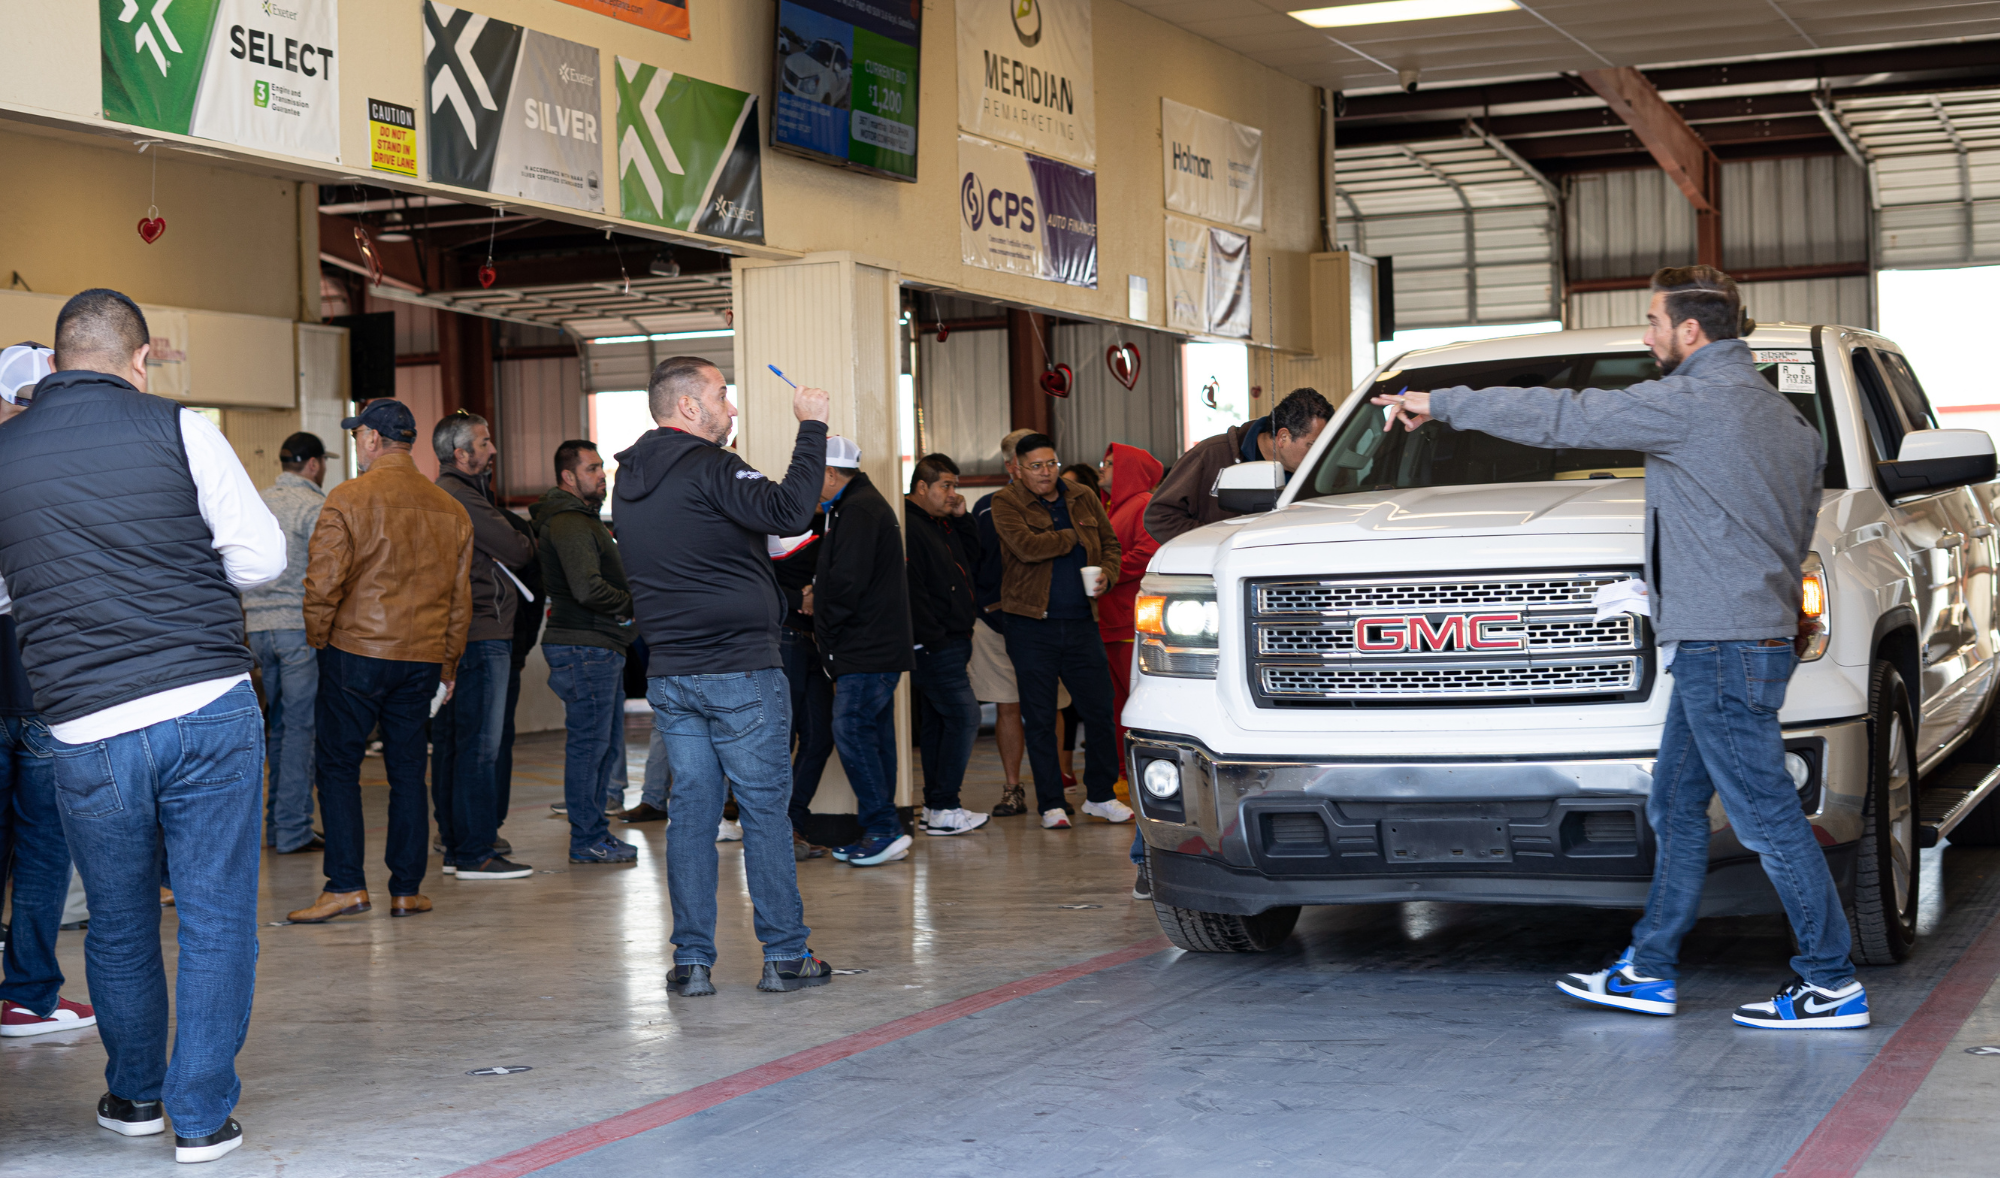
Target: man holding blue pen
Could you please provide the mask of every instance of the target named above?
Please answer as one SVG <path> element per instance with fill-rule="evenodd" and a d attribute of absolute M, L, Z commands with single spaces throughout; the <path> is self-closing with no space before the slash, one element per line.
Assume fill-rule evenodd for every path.
<path fill-rule="evenodd" d="M 829 409 L 826 391 L 797 387 L 792 401 L 799 428 L 789 468 L 777 484 L 724 447 L 734 415 L 720 370 L 700 357 L 674 357 L 659 363 L 649 381 L 649 410 L 657 426 L 621 455 L 613 510 L 638 625 L 649 650 L 648 695 L 674 780 L 673 812 L 667 835 L 675 962 L 666 985 L 683 997 L 714 994 L 717 863 L 714 838 L 727 787 L 732 787 L 744 833 L 745 874 L 765 959 L 759 990 L 781 992 L 827 983 L 833 970 L 808 949 L 791 838 L 790 690 L 781 668 L 780 631 L 787 608 L 772 567 L 766 537 L 797 535 L 810 525 L 823 483 Z"/>

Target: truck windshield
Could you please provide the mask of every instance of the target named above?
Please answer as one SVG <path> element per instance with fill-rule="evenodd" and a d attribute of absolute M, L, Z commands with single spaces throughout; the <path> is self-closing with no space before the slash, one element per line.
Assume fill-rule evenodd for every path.
<path fill-rule="evenodd" d="M 1660 376 L 1654 356 L 1644 351 L 1538 357 L 1394 369 L 1360 395 L 1362 401 L 1311 469 L 1299 499 L 1395 489 L 1479 484 L 1643 477 L 1644 455 L 1634 450 L 1542 448 L 1505 441 L 1479 431 L 1457 430 L 1434 420 L 1415 432 L 1383 430 L 1387 410 L 1367 403 L 1372 396 L 1410 389 L 1529 387 L 1619 389 Z M 1787 397 L 1821 433 L 1829 454 L 1826 487 L 1843 486 L 1826 398 L 1815 393 L 1786 393 Z M 1777 389 L 1780 365 L 1759 361 L 1758 370 Z"/>

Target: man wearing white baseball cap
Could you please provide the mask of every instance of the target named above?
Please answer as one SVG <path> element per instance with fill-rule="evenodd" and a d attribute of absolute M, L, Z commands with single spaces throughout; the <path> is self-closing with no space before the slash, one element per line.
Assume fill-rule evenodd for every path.
<path fill-rule="evenodd" d="M 0 351 L 0 424 L 5 422 L 25 409 L 30 404 L 34 388 L 40 380 L 53 372 L 53 350 L 31 342 L 9 346 Z"/>

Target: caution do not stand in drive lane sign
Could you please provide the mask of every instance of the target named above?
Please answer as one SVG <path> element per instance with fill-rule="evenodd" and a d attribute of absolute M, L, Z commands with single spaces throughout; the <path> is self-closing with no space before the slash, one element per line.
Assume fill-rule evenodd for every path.
<path fill-rule="evenodd" d="M 416 145 L 415 111 L 411 108 L 370 98 L 367 102 L 370 131 L 370 152 L 371 168 L 413 177 L 418 176 Z"/>

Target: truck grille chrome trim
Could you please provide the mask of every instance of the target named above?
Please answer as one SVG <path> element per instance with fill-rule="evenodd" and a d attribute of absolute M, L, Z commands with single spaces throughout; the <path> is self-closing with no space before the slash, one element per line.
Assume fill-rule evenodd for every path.
<path fill-rule="evenodd" d="M 1627 614 L 1597 622 L 1587 615 L 1579 617 L 1551 618 L 1531 618 L 1520 627 L 1495 627 L 1495 635 L 1522 634 L 1530 651 L 1628 651 L 1636 647 L 1637 619 Z M 1258 624 L 1258 654 L 1285 657 L 1344 657 L 1356 654 L 1353 623 L 1330 622 L 1298 624 Z M 1359 655 L 1371 659 L 1384 656 Z"/>
<path fill-rule="evenodd" d="M 1623 694 L 1638 689 L 1642 662 L 1638 657 L 1610 659 L 1572 659 L 1531 662 L 1515 660 L 1439 664 L 1294 666 L 1262 665 L 1260 685 L 1266 695 L 1279 698 L 1372 699 L 1391 698 L 1506 698 L 1536 696 Z"/>

